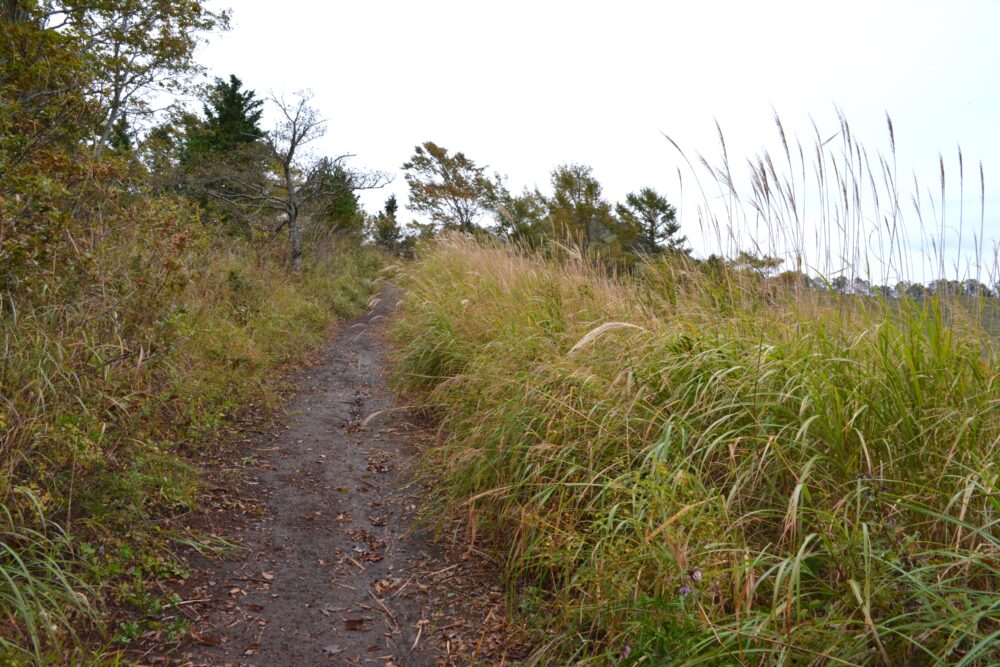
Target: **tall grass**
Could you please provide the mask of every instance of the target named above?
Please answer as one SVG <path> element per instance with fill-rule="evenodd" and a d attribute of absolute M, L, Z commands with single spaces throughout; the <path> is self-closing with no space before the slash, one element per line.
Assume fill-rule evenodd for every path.
<path fill-rule="evenodd" d="M 0 659 L 6 664 L 50 664 L 59 660 L 77 639 L 76 629 L 82 625 L 96 621 L 91 588 L 71 571 L 72 544 L 61 527 L 46 520 L 36 499 L 22 489 L 17 492 L 26 497 L 24 505 L 35 515 L 29 519 L 14 515 L 6 505 L 0 506 L 0 605 L 8 631 L 0 635 Z"/>
<path fill-rule="evenodd" d="M 122 228 L 94 247 L 84 271 L 65 281 L 43 285 L 34 292 L 4 295 L 0 316 L 0 556 L 0 663 L 6 650 L 41 662 L 40 655 L 81 656 L 76 630 L 101 628 L 95 610 L 117 583 L 116 573 L 139 571 L 154 577 L 142 563 L 167 559 L 164 545 L 154 537 L 156 520 L 194 508 L 199 488 L 198 461 L 231 419 L 249 406 L 261 414 L 278 404 L 281 369 L 323 341 L 331 323 L 358 311 L 370 296 L 380 259 L 373 253 L 332 239 L 314 239 L 308 265 L 301 276 L 286 271 L 284 246 L 278 242 L 252 242 L 216 236 L 205 227 L 169 210 L 147 211 L 150 224 Z"/>
<path fill-rule="evenodd" d="M 678 171 L 679 185 L 683 190 L 685 177 L 696 186 L 695 209 L 684 221 L 697 226 L 708 250 L 734 257 L 742 251 L 773 256 L 784 261 L 785 268 L 831 279 L 843 275 L 851 286 L 859 279 L 891 286 L 898 281 L 982 281 L 990 285 L 1000 280 L 996 246 L 991 253 L 985 229 L 985 175 L 981 162 L 973 173 L 974 188 L 967 188 L 966 159 L 960 146 L 955 154 L 958 175 L 949 175 L 944 156 L 939 154 L 935 165 L 938 178 L 932 189 L 919 182 L 914 172 L 911 190 L 905 191 L 906 174 L 898 173 L 896 132 L 891 118 L 886 116 L 888 144 L 886 151 L 870 151 L 853 130 L 846 117 L 838 109 L 836 129 L 822 132 L 813 120 L 808 141 L 786 131 L 784 122 L 776 112 L 774 118 L 778 146 L 764 149 L 746 159 L 747 182 L 738 179 L 737 167 L 731 163 L 725 136 L 717 125 L 720 157 L 714 161 L 701 152 L 686 151 L 672 137 L 665 137 L 688 170 Z M 966 193 L 976 196 L 976 206 L 966 205 Z M 971 253 L 963 249 L 963 241 L 971 239 Z M 946 205 L 958 203 L 957 215 Z"/>
<path fill-rule="evenodd" d="M 552 260 L 506 248 L 451 238 L 428 252 L 404 277 L 409 290 L 404 313 L 395 325 L 399 384 L 435 407 L 446 436 L 430 455 L 428 473 L 440 479 L 439 507 L 468 513 L 473 529 L 504 556 L 513 605 L 540 630 L 536 664 L 596 664 L 985 665 L 1000 662 L 1000 399 L 996 341 L 981 324 L 981 300 L 963 300 L 944 292 L 918 299 L 890 299 L 801 287 L 737 268 L 719 270 L 684 259 L 650 263 L 633 276 L 613 277 L 579 259 Z M 849 220 L 863 220 L 848 198 Z"/>

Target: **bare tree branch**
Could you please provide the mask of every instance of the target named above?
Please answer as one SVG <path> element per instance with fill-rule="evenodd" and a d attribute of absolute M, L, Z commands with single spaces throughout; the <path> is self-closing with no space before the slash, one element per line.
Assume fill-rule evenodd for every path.
<path fill-rule="evenodd" d="M 355 191 L 379 188 L 392 181 L 384 172 L 352 170 L 344 165 L 354 155 L 346 152 L 335 157 L 313 158 L 306 150 L 307 146 L 325 134 L 327 124 L 309 104 L 313 97 L 308 93 L 298 93 L 290 100 L 272 94 L 269 99 L 278 109 L 280 116 L 276 127 L 262 138 L 255 150 L 262 151 L 261 159 L 238 161 L 231 168 L 217 162 L 206 166 L 206 172 L 188 186 L 193 191 L 233 206 L 245 206 L 282 215 L 282 222 L 271 231 L 276 234 L 287 226 L 290 240 L 290 263 L 293 270 L 301 271 L 303 212 L 308 205 L 325 199 L 333 200 Z M 262 171 L 257 165 L 269 161 L 271 169 Z"/>

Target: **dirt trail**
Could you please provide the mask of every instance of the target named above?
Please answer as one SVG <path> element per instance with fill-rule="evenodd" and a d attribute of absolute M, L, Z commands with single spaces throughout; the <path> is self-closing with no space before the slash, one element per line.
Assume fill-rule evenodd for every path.
<path fill-rule="evenodd" d="M 412 481 L 411 460 L 420 444 L 432 438 L 425 430 L 408 422 L 409 417 L 385 387 L 387 348 L 382 336 L 386 320 L 401 296 L 397 289 L 388 286 L 366 315 L 343 325 L 320 361 L 302 374 L 298 392 L 288 405 L 288 419 L 255 445 L 256 467 L 243 489 L 258 499 L 256 515 L 233 519 L 227 537 L 242 547 L 222 561 L 190 557 L 194 574 L 185 586 L 184 596 L 193 600 L 184 609 L 193 620 L 192 642 L 166 657 L 141 661 L 195 665 L 311 666 L 316 665 L 432 665 L 509 663 L 515 650 L 506 647 L 500 588 L 480 557 L 443 552 L 413 525 L 421 494 L 407 485 Z"/>

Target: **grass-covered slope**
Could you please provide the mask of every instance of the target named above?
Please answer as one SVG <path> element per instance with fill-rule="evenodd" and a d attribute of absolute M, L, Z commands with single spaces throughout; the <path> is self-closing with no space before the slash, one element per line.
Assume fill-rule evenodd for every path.
<path fill-rule="evenodd" d="M 170 555 L 171 542 L 198 537 L 161 531 L 158 520 L 191 510 L 198 499 L 200 455 L 210 452 L 221 427 L 250 406 L 260 415 L 277 404 L 282 371 L 324 340 L 332 323 L 361 309 L 373 291 L 379 256 L 354 244 L 314 239 L 306 271 L 297 276 L 286 269 L 286 248 L 278 240 L 251 242 L 215 234 L 204 226 L 156 208 L 145 211 L 143 223 L 116 232 L 98 245 L 73 275 L 22 294 L 0 307 L 0 664 L 78 664 L 106 659 L 88 655 L 105 643 L 110 661 L 117 647 L 152 629 L 167 638 L 182 635 L 184 627 L 149 627 L 140 619 L 155 616 L 171 601 L 160 599 L 150 582 L 184 575 Z M 110 627 L 100 612 L 107 609 L 103 599 L 134 610 L 137 620 Z"/>
<path fill-rule="evenodd" d="M 961 304 L 936 299 L 891 302 L 769 285 L 745 275 L 707 277 L 698 267 L 686 263 L 652 265 L 629 279 L 611 279 L 579 262 L 546 260 L 454 239 L 440 244 L 406 271 L 407 305 L 395 328 L 399 381 L 443 419 L 445 437 L 428 462 L 444 506 L 468 514 L 474 530 L 504 556 L 513 605 L 538 629 L 540 664 L 785 664 L 983 665 L 1000 663 L 1000 393 L 996 345 Z"/>

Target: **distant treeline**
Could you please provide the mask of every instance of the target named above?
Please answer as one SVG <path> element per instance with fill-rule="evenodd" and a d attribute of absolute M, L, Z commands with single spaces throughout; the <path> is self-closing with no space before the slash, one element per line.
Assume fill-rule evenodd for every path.
<path fill-rule="evenodd" d="M 752 275 L 780 285 L 872 297 L 921 299 L 933 295 L 994 298 L 1000 295 L 1000 283 L 990 286 L 977 279 L 935 279 L 924 284 L 904 279 L 892 284 L 875 284 L 859 276 L 837 275 L 825 277 L 792 270 L 781 271 L 784 261 L 776 257 L 744 250 L 729 258 L 714 253 L 703 259 L 693 257 L 672 204 L 653 187 L 643 187 L 626 195 L 622 202 L 613 203 L 604 198 L 602 186 L 589 166 L 577 164 L 559 165 L 551 171 L 549 195 L 537 188 L 516 193 L 509 190 L 506 177 L 498 173 L 491 175 L 462 152 L 452 152 L 430 141 L 416 147 L 413 156 L 402 166 L 409 189 L 410 210 L 423 216 L 428 222 L 413 221 L 404 227 L 398 223 L 398 205 L 394 196 L 388 199 L 384 210 L 368 220 L 374 242 L 404 255 L 411 255 L 415 241 L 443 231 L 457 231 L 496 238 L 538 251 L 554 242 L 578 249 L 585 255 L 620 270 L 630 270 L 639 259 L 682 257 L 707 273 L 734 272 Z"/>
<path fill-rule="evenodd" d="M 537 188 L 516 193 L 509 190 L 506 177 L 498 173 L 492 175 L 461 152 L 451 153 L 445 148 L 429 141 L 415 147 L 413 156 L 402 166 L 409 189 L 409 210 L 424 217 L 426 222 L 411 221 L 404 229 L 397 220 L 397 205 L 394 196 L 388 200 L 384 211 L 374 216 L 372 226 L 376 243 L 408 254 L 416 239 L 430 237 L 441 230 L 490 235 L 527 247 L 537 248 L 555 241 L 578 248 L 586 254 L 619 266 L 630 266 L 639 257 L 668 253 L 689 254 L 685 237 L 681 235 L 675 207 L 653 187 L 644 187 L 628 194 L 622 202 L 613 204 L 604 197 L 602 187 L 590 167 L 578 164 L 559 165 L 551 173 L 551 194 L 544 194 Z"/>

